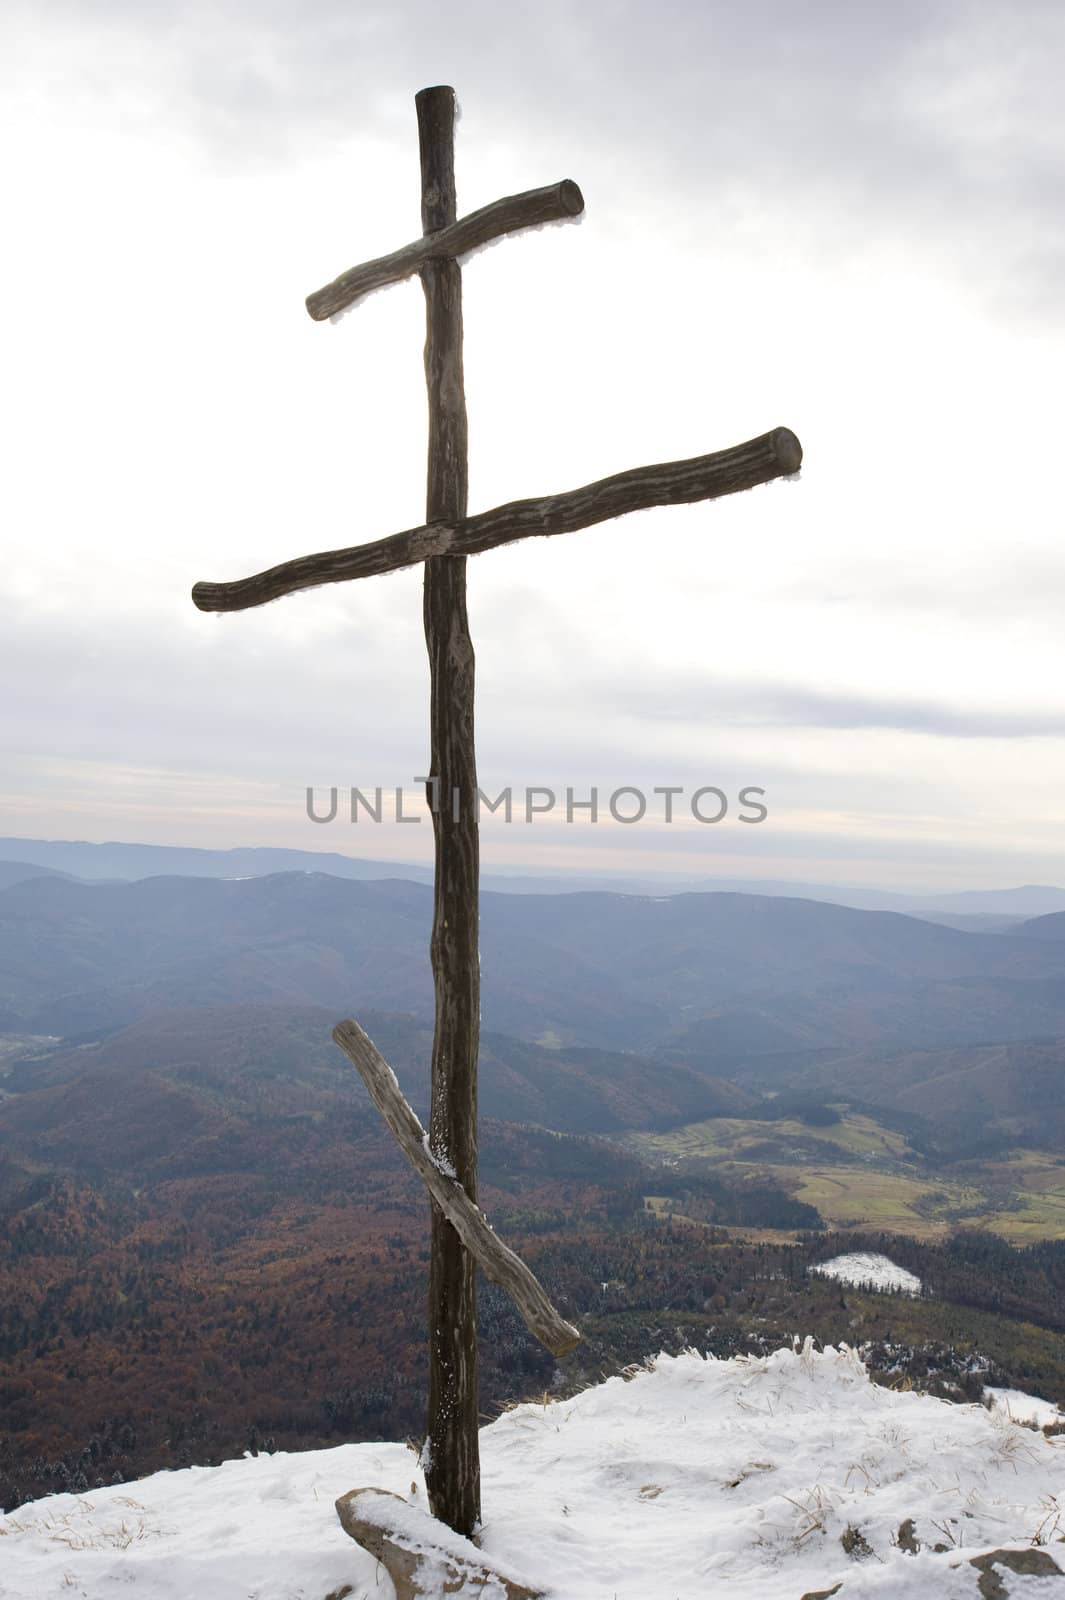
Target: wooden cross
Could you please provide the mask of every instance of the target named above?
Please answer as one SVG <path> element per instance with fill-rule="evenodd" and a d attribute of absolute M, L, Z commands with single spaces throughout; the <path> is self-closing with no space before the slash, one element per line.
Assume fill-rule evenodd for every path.
<path fill-rule="evenodd" d="M 339 1023 L 333 1037 L 357 1067 L 392 1131 L 430 1190 L 432 1201 L 429 1315 L 430 1373 L 428 1429 L 423 1462 L 432 1513 L 458 1532 L 470 1536 L 480 1519 L 475 1263 L 509 1289 L 531 1330 L 557 1355 L 573 1347 L 580 1335 L 555 1310 L 527 1267 L 495 1237 L 477 1207 L 476 1075 L 479 1035 L 479 856 L 474 728 L 474 653 L 467 620 L 465 558 L 521 538 L 572 532 L 638 509 L 722 497 L 798 471 L 802 450 L 793 432 L 783 427 L 715 454 L 626 471 L 567 493 L 505 504 L 474 516 L 467 515 L 467 430 L 462 357 L 461 255 L 504 234 L 579 215 L 585 202 L 572 181 L 507 197 L 457 220 L 454 168 L 454 89 L 434 86 L 416 95 L 421 165 L 422 238 L 402 249 L 348 271 L 306 300 L 311 317 L 324 321 L 375 289 L 420 274 L 428 315 L 425 361 L 429 416 L 426 524 L 356 547 L 304 556 L 235 582 L 196 584 L 193 601 L 203 611 L 232 611 L 256 606 L 302 589 L 424 564 L 424 624 L 431 671 L 431 801 L 435 848 L 434 918 L 430 950 L 436 995 L 430 1123 L 427 1137 L 384 1060 L 354 1021 Z"/>

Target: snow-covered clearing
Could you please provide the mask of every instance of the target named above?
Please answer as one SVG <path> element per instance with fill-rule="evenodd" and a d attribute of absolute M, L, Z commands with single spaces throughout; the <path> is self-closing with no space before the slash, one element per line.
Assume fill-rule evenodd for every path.
<path fill-rule="evenodd" d="M 921 1293 L 921 1279 L 881 1254 L 861 1252 L 843 1255 L 810 1268 L 811 1272 L 832 1278 L 853 1287 L 877 1290 L 894 1290 L 916 1295 Z"/>
<path fill-rule="evenodd" d="M 1065 1439 L 1047 1439 L 996 1413 L 873 1385 L 857 1357 L 845 1348 L 816 1351 L 809 1344 L 764 1358 L 706 1359 L 693 1352 L 667 1357 L 561 1402 L 517 1406 L 482 1431 L 484 1550 L 526 1582 L 547 1588 L 555 1600 L 732 1600 L 791 1600 L 842 1581 L 838 1600 L 979 1600 L 978 1576 L 967 1557 L 1009 1545 L 1059 1551 L 1065 1498 Z M 353 1600 L 391 1600 L 391 1582 L 340 1529 L 332 1502 L 349 1488 L 376 1484 L 424 1506 L 424 1487 L 412 1452 L 400 1444 L 360 1444 L 157 1474 L 133 1484 L 37 1501 L 0 1520 L 0 1592 L 5 1600 L 110 1600 L 125 1593 L 146 1600 L 317 1600 L 350 1583 Z M 1025 1600 L 1062 1591 L 1054 1580 L 1005 1574 L 1008 1592 Z"/>
<path fill-rule="evenodd" d="M 1054 1403 L 1019 1390 L 988 1387 L 984 1391 L 985 1399 L 990 1399 L 994 1407 L 1009 1415 L 1014 1421 L 1035 1423 L 1039 1427 L 1060 1423 L 1063 1419 L 1060 1409 Z"/>

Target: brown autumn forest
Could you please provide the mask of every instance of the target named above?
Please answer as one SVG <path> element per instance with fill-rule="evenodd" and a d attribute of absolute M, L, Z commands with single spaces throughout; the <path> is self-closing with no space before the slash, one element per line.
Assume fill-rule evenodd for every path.
<path fill-rule="evenodd" d="M 354 1072 L 333 1048 L 301 1071 L 278 1065 L 249 1082 L 246 1051 L 261 1046 L 260 1065 L 282 1020 L 274 1014 L 199 1015 L 164 1018 L 149 1046 L 146 1034 L 28 1064 L 42 1085 L 0 1103 L 3 1157 L 0 1167 L 0 1397 L 5 1425 L 0 1470 L 9 1502 L 65 1481 L 48 1467 L 89 1450 L 92 1480 L 214 1457 L 269 1439 L 289 1448 L 333 1438 L 418 1433 L 425 1404 L 423 1364 L 428 1227 L 425 1194 L 369 1105 Z M 500 1229 L 534 1260 L 561 1240 L 578 1240 L 591 1252 L 584 1267 L 560 1259 L 549 1271 L 562 1301 L 581 1299 L 598 1272 L 613 1275 L 594 1253 L 641 1215 L 647 1175 L 638 1160 L 607 1143 L 489 1119 L 482 1125 L 482 1204 Z M 484 1405 L 552 1383 L 555 1363 L 530 1339 L 504 1297 L 487 1285 L 482 1294 Z M 771 1188 L 750 1185 L 729 1211 L 729 1220 L 816 1222 L 816 1215 Z M 147 1055 L 163 1063 L 171 1047 L 182 1059 L 149 1069 L 130 1066 Z M 322 1016 L 298 1019 L 327 1040 Z M 226 1055 L 224 1020 L 242 1044 Z M 705 1185 L 704 1209 L 714 1210 L 714 1185 Z M 197 1053 L 197 1028 L 214 1042 Z"/>
<path fill-rule="evenodd" d="M 208 1067 L 115 1073 L 106 1052 L 89 1048 L 77 1073 L 53 1063 L 44 1070 L 61 1081 L 6 1102 L 0 1278 L 0 1399 L 5 1425 L 0 1464 L 5 1503 L 256 1449 L 292 1449 L 357 1437 L 419 1437 L 425 1406 L 424 1358 L 427 1214 L 419 1184 L 371 1115 L 345 1063 L 303 1074 L 296 1070 L 249 1090 L 242 1064 L 215 1050 Z M 978 1234 L 951 1250 L 893 1239 L 891 1253 L 940 1286 L 936 1304 L 852 1293 L 806 1274 L 806 1265 L 842 1247 L 816 1230 L 817 1216 L 771 1185 L 653 1171 L 610 1142 L 488 1119 L 482 1127 L 482 1203 L 499 1230 L 532 1262 L 565 1313 L 581 1322 L 585 1343 L 559 1366 L 530 1338 L 499 1291 L 482 1286 L 482 1409 L 486 1417 L 514 1398 L 580 1385 L 659 1349 L 691 1343 L 722 1353 L 785 1342 L 797 1328 L 839 1339 L 842 1313 L 852 1338 L 892 1344 L 883 1361 L 963 1393 L 974 1384 L 964 1352 L 978 1344 L 1013 1383 L 1034 1371 L 1065 1400 L 1065 1362 L 1056 1356 L 1065 1322 L 1065 1248 L 1020 1253 Z M 677 1220 L 652 1221 L 643 1203 L 649 1187 L 676 1196 Z M 1045 1330 L 1021 1350 L 1012 1332 L 1024 1316 Z M 176 1016 L 164 1036 L 192 1035 L 191 1019 Z M 988 1291 L 987 1252 L 995 1256 L 997 1290 Z"/>

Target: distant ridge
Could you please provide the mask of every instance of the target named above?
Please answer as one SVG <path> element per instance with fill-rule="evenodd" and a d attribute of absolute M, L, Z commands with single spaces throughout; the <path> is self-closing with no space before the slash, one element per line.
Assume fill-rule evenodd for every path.
<path fill-rule="evenodd" d="M 70 878 L 70 874 L 61 872 L 56 869 L 28 862 L 0 860 L 0 891 L 21 882 L 40 877 L 53 877 Z"/>
<path fill-rule="evenodd" d="M 31 863 L 45 869 L 92 881 L 110 879 L 133 881 L 156 876 L 225 878 L 260 877 L 293 871 L 317 871 L 343 878 L 366 880 L 403 878 L 418 882 L 432 882 L 432 869 L 414 864 L 383 862 L 340 854 L 267 847 L 238 847 L 226 850 L 107 841 L 101 842 L 0 838 L 0 864 Z"/>
<path fill-rule="evenodd" d="M 668 1042 L 707 1051 L 717 1064 L 764 1049 L 901 1049 L 1065 1034 L 1065 941 L 959 931 L 893 912 L 861 910 L 796 898 L 714 892 L 671 896 L 588 893 L 517 895 L 484 892 L 481 907 L 484 1027 L 526 1039 L 615 1050 L 642 1050 Z M 233 879 L 171 876 L 93 884 L 45 875 L 0 890 L 0 1031 L 86 1036 L 114 1030 L 150 1013 L 182 1006 L 241 1005 L 324 1006 L 342 1013 L 370 1008 L 432 1015 L 432 987 L 428 951 L 433 899 L 430 886 L 397 879 L 358 882 L 315 871 Z"/>
<path fill-rule="evenodd" d="M 550 875 L 491 871 L 481 874 L 484 887 L 495 892 L 526 895 L 595 892 L 647 895 L 720 892 L 803 899 L 865 910 L 883 910 L 946 921 L 967 931 L 1001 932 L 1010 922 L 1065 911 L 1065 887 L 1029 885 L 1006 889 L 978 889 L 922 895 L 901 893 L 863 886 L 717 877 L 603 877 L 595 875 Z M 237 847 L 225 850 L 114 841 L 100 842 L 0 837 L 0 869 L 28 865 L 91 881 L 112 880 L 133 881 L 155 876 L 218 878 L 263 877 L 286 872 L 318 872 L 349 880 L 374 881 L 397 878 L 424 884 L 432 882 L 432 867 L 421 863 L 382 861 L 335 852 L 268 847 Z M 0 888 L 19 879 L 0 875 Z"/>
<path fill-rule="evenodd" d="M 1053 914 L 1040 916 L 1024 922 L 1012 931 L 1025 938 L 1053 940 L 1065 940 L 1065 913 L 1058 912 Z"/>

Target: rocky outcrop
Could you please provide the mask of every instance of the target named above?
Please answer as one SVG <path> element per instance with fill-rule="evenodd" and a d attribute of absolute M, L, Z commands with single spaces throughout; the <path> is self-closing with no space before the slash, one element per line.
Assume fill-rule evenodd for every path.
<path fill-rule="evenodd" d="M 980 1572 L 978 1587 L 983 1600 L 1008 1600 L 1011 1590 L 996 1567 L 1018 1575 L 1045 1577 L 1065 1577 L 1058 1563 L 1044 1550 L 1036 1548 L 1020 1549 L 998 1549 L 970 1559 L 970 1564 Z"/>
<path fill-rule="evenodd" d="M 1065 1577 L 1065 1572 L 1045 1549 L 1033 1548 L 1010 1549 L 1000 1548 L 969 1559 L 969 1564 L 979 1572 L 978 1591 L 983 1600 L 1008 1600 L 1012 1592 L 1006 1580 L 1008 1575 L 1047 1577 Z M 800 1600 L 828 1600 L 838 1595 L 840 1600 L 846 1600 L 846 1585 L 842 1579 L 831 1588 L 806 1592 Z M 913 1534 L 913 1523 L 909 1518 L 900 1530 L 899 1546 L 913 1553 L 918 1549 Z M 902 1530 L 907 1530 L 908 1537 L 904 1542 Z"/>

